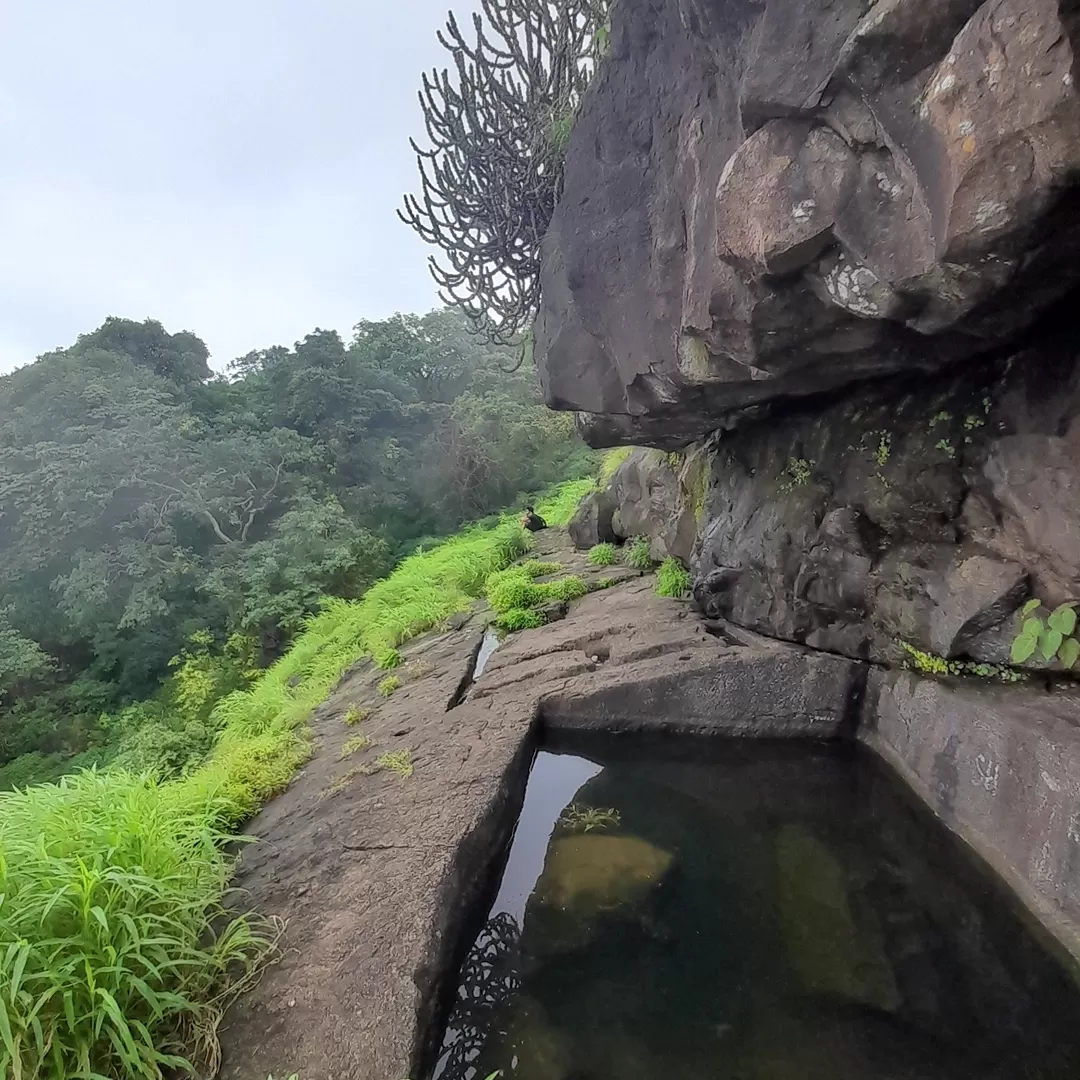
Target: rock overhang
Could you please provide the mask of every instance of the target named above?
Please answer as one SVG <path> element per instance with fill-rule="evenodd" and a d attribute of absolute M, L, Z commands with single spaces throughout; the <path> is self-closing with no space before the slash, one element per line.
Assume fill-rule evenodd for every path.
<path fill-rule="evenodd" d="M 576 412 L 589 442 L 682 446 L 753 409 L 906 370 L 932 371 L 987 351 L 1026 327 L 1080 279 L 1074 255 L 1079 240 L 1080 104 L 1073 77 L 1079 16 L 1057 0 L 889 0 L 798 3 L 794 0 L 621 0 L 615 10 L 611 52 L 586 99 L 570 143 L 565 186 L 546 244 L 536 355 L 548 402 Z"/>

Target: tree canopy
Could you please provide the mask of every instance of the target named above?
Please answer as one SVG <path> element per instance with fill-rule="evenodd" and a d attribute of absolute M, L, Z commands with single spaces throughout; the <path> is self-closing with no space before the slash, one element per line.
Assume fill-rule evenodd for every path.
<path fill-rule="evenodd" d="M 508 505 L 519 495 L 588 468 L 591 457 L 573 435 L 571 419 L 545 410 L 530 372 L 505 373 L 513 354 L 471 336 L 460 312 L 441 310 L 358 324 L 350 341 L 319 328 L 291 347 L 278 346 L 243 356 L 222 376 L 211 377 L 206 346 L 193 333 L 167 333 L 160 323 L 111 318 L 70 346 L 0 379 L 0 764 L 26 752 L 66 754 L 88 749 L 101 737 L 101 716 L 154 693 L 198 634 L 205 652 L 222 654 L 227 641 L 256 664 L 274 659 L 325 595 L 356 597 L 416 543 Z"/>

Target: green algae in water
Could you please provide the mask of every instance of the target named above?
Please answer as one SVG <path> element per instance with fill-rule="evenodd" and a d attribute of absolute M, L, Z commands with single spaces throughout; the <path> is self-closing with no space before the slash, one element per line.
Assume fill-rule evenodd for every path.
<path fill-rule="evenodd" d="M 1075 1080 L 1080 1076 L 1080 993 L 1071 975 L 1051 956 L 1003 886 L 909 797 L 898 781 L 869 755 L 811 747 L 622 738 L 580 742 L 538 753 L 498 896 L 466 963 L 435 1076 L 445 1080 L 480 1080 L 498 1068 L 508 1080 Z M 619 823 L 591 833 L 568 833 L 558 819 L 573 804 L 619 808 Z"/>

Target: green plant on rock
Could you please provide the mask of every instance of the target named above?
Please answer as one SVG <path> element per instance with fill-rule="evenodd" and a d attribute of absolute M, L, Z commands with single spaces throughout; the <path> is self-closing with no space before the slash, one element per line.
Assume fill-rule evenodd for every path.
<path fill-rule="evenodd" d="M 879 469 L 884 467 L 887 463 L 891 454 L 892 436 L 888 431 L 878 433 L 877 445 L 874 451 L 874 459 Z"/>
<path fill-rule="evenodd" d="M 498 616 L 496 624 L 500 629 L 513 633 L 528 629 L 534 629 L 545 625 L 546 620 L 542 613 L 533 609 L 519 608 L 514 608 Z"/>
<path fill-rule="evenodd" d="M 593 583 L 591 591 L 602 591 L 611 588 L 617 583 L 615 579 L 609 577 L 605 577 L 597 580 Z"/>
<path fill-rule="evenodd" d="M 485 590 L 488 602 L 494 611 L 501 614 L 514 609 L 529 608 L 539 602 L 539 588 L 525 572 L 519 567 L 493 575 L 489 579 Z"/>
<path fill-rule="evenodd" d="M 653 560 L 651 556 L 649 539 L 640 535 L 628 542 L 623 550 L 623 561 L 629 568 L 641 571 L 647 571 L 653 568 Z"/>
<path fill-rule="evenodd" d="M 994 680 L 1005 683 L 1018 683 L 1026 680 L 1026 675 L 1005 665 L 948 659 L 920 650 L 906 641 L 899 641 L 900 646 L 906 654 L 905 667 L 924 675 L 942 676 L 970 677 Z"/>
<path fill-rule="evenodd" d="M 383 770 L 392 772 L 402 779 L 408 779 L 414 774 L 414 768 L 410 749 L 384 753 L 377 758 L 373 765 L 376 770 Z"/>
<path fill-rule="evenodd" d="M 1066 670 L 1071 670 L 1080 658 L 1080 642 L 1075 635 L 1077 624 L 1076 603 L 1066 603 L 1043 615 L 1046 610 L 1040 600 L 1034 599 L 1026 604 L 1021 612 L 1022 624 L 1020 631 L 1012 642 L 1011 657 L 1014 663 L 1024 664 L 1038 652 L 1047 663 L 1057 658 Z"/>
<path fill-rule="evenodd" d="M 377 654 L 375 658 L 376 667 L 382 670 L 392 670 L 402 665 L 403 659 L 399 651 L 395 648 L 391 648 Z"/>
<path fill-rule="evenodd" d="M 952 419 L 952 415 L 946 411 L 940 411 L 932 417 L 929 422 L 929 428 L 932 430 L 940 424 L 948 423 Z"/>
<path fill-rule="evenodd" d="M 365 707 L 359 706 L 351 706 L 347 711 L 343 719 L 343 723 L 348 727 L 356 726 L 365 721 L 370 715 L 370 710 Z"/>
<path fill-rule="evenodd" d="M 377 687 L 377 692 L 384 698 L 389 698 L 401 687 L 401 678 L 391 675 L 380 681 Z"/>
<path fill-rule="evenodd" d="M 570 575 L 552 582 L 537 586 L 542 592 L 541 602 L 568 601 L 579 599 L 587 595 L 589 591 L 582 578 L 576 575 Z"/>
<path fill-rule="evenodd" d="M 621 816 L 618 810 L 614 808 L 598 808 L 582 806 L 573 802 L 560 816 L 558 824 L 568 831 L 589 833 L 594 830 L 618 826 L 621 822 Z"/>
<path fill-rule="evenodd" d="M 367 748 L 372 744 L 367 734 L 360 733 L 350 738 L 343 744 L 339 753 L 339 760 L 343 760 Z"/>
<path fill-rule="evenodd" d="M 592 547 L 588 553 L 587 560 L 591 565 L 604 567 L 614 565 L 617 558 L 617 553 L 614 544 L 610 543 L 601 543 Z"/>
<path fill-rule="evenodd" d="M 955 447 L 953 445 L 948 439 L 942 439 L 937 443 L 935 444 L 935 448 L 942 451 L 951 460 L 955 459 L 956 455 Z"/>
<path fill-rule="evenodd" d="M 518 568 L 531 578 L 536 578 L 550 575 L 559 572 L 562 568 L 562 564 L 558 562 L 531 559 L 521 564 Z"/>
<path fill-rule="evenodd" d="M 811 481 L 812 470 L 816 464 L 815 460 L 793 459 L 788 464 L 784 473 L 785 479 L 780 486 L 780 491 L 785 494 L 789 494 L 798 488 L 806 486 Z"/>
<path fill-rule="evenodd" d="M 684 598 L 690 590 L 691 578 L 689 573 L 675 557 L 669 557 L 661 565 L 658 571 L 656 590 L 657 594 L 663 597 L 678 599 Z"/>

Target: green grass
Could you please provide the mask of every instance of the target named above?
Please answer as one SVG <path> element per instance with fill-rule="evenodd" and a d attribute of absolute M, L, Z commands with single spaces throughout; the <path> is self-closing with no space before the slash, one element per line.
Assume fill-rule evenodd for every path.
<path fill-rule="evenodd" d="M 401 687 L 401 681 L 399 677 L 391 675 L 380 681 L 377 687 L 377 692 L 384 698 L 389 698 Z"/>
<path fill-rule="evenodd" d="M 630 447 L 619 447 L 606 452 L 602 460 L 599 472 L 599 486 L 603 488 L 609 484 L 618 468 L 628 459 L 634 448 Z"/>
<path fill-rule="evenodd" d="M 610 543 L 601 543 L 592 547 L 588 552 L 587 559 L 590 564 L 596 566 L 610 566 L 615 564 L 617 559 L 617 554 L 615 546 Z"/>
<path fill-rule="evenodd" d="M 352 755 L 365 749 L 371 745 L 371 741 L 367 735 L 361 733 L 349 738 L 342 746 L 339 752 L 339 760 L 344 760 Z"/>
<path fill-rule="evenodd" d="M 542 627 L 546 622 L 544 615 L 537 610 L 522 608 L 513 608 L 497 616 L 496 624 L 499 628 L 511 633 L 519 632 L 523 630 Z"/>
<path fill-rule="evenodd" d="M 159 1077 L 162 1070 L 217 1063 L 216 1026 L 225 1007 L 271 953 L 278 933 L 275 925 L 252 916 L 235 918 L 223 912 L 222 901 L 233 863 L 225 853 L 226 836 L 214 827 L 220 809 L 211 790 L 190 783 L 157 784 L 151 779 L 116 771 L 64 777 L 59 784 L 0 794 L 0 1000 L 0 1075 L 11 1078 Z"/>
<path fill-rule="evenodd" d="M 358 725 L 370 717 L 370 710 L 365 707 L 359 706 L 351 706 L 343 717 L 343 723 L 350 727 Z"/>
<path fill-rule="evenodd" d="M 639 536 L 627 543 L 624 548 L 623 555 L 623 560 L 628 567 L 641 571 L 647 571 L 653 568 L 653 562 L 650 551 L 650 545 L 647 538 Z"/>
<path fill-rule="evenodd" d="M 414 774 L 414 767 L 410 750 L 405 749 L 398 751 L 385 753 L 379 756 L 374 763 L 374 769 L 383 770 L 394 772 L 400 779 L 408 779 Z"/>
<path fill-rule="evenodd" d="M 551 527 L 564 527 L 568 525 L 582 499 L 596 489 L 596 481 L 591 478 L 574 481 L 569 481 L 540 495 L 536 503 L 536 511 Z"/>
<path fill-rule="evenodd" d="M 661 564 L 657 574 L 656 593 L 664 597 L 679 599 L 683 598 L 689 593 L 691 582 L 690 574 L 677 559 L 670 557 Z"/>
<path fill-rule="evenodd" d="M 311 750 L 305 722 L 349 667 L 366 654 L 389 668 L 400 645 L 468 607 L 482 594 L 487 579 L 529 549 L 529 537 L 513 520 L 504 520 L 491 529 L 470 529 L 429 551 L 414 554 L 357 601 L 328 600 L 283 657 L 247 688 L 219 700 L 210 718 L 219 735 L 206 760 L 192 762 L 180 778 L 168 781 L 121 771 L 79 773 L 54 783 L 0 794 L 0 1076 L 16 1080 L 157 1080 L 174 1070 L 212 1074 L 217 1064 L 217 1024 L 225 1008 L 274 950 L 277 925 L 253 915 L 234 917 L 223 908 L 232 865 L 230 832 L 286 787 Z M 543 508 L 554 524 L 580 497 L 581 482 L 554 493 Z M 400 755 L 381 759 L 381 766 L 404 776 L 412 769 L 411 759 Z M 577 591 L 571 579 L 541 587 L 567 596 Z"/>

